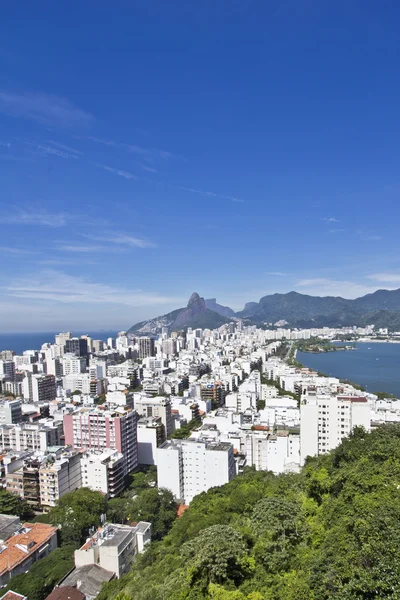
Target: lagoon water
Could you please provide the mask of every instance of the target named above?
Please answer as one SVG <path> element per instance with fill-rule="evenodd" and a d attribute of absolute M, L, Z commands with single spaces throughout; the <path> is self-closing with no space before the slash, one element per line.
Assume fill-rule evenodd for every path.
<path fill-rule="evenodd" d="M 301 352 L 297 352 L 297 360 L 304 365 L 329 375 L 342 379 L 346 379 L 364 386 L 369 392 L 385 391 L 395 395 L 400 398 L 400 344 L 394 343 L 373 343 L 363 342 L 356 344 L 356 351 L 341 351 L 315 354 Z"/>

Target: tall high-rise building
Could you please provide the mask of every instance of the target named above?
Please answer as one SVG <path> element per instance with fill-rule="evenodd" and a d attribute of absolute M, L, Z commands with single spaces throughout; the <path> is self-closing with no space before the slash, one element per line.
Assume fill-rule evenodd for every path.
<path fill-rule="evenodd" d="M 0 360 L 0 379 L 3 379 L 14 380 L 15 374 L 15 363 L 11 360 Z"/>
<path fill-rule="evenodd" d="M 138 339 L 138 343 L 139 359 L 141 359 L 145 358 L 149 356 L 155 356 L 155 345 L 154 338 L 150 337 L 141 337 L 139 338 Z"/>
<path fill-rule="evenodd" d="M 0 424 L 9 424 L 18 423 L 22 421 L 21 400 L 9 400 L 7 401 L 0 401 Z"/>
<path fill-rule="evenodd" d="M 65 443 L 76 449 L 85 448 L 92 448 L 99 451 L 108 448 L 116 450 L 124 456 L 124 474 L 127 474 L 135 469 L 138 463 L 137 432 L 137 424 L 138 416 L 135 411 L 129 410 L 124 412 L 118 411 L 106 411 L 98 409 L 81 409 L 71 414 L 64 416 L 64 425 Z"/>
<path fill-rule="evenodd" d="M 78 338 L 74 337 L 66 340 L 65 345 L 65 353 L 70 353 L 83 357 L 87 356 L 88 352 L 88 342 L 86 338 Z"/>
<path fill-rule="evenodd" d="M 169 489 L 177 500 L 188 505 L 195 496 L 215 486 L 220 486 L 228 482 L 234 477 L 236 472 L 233 447 L 230 443 L 218 442 L 207 442 L 188 439 L 190 440 L 168 440 L 157 449 L 157 467 L 158 487 Z"/>
<path fill-rule="evenodd" d="M 54 401 L 56 397 L 56 381 L 54 375 L 44 375 L 27 373 L 23 381 L 23 393 L 24 399 L 28 400 L 33 403 Z"/>
<path fill-rule="evenodd" d="M 302 397 L 300 408 L 300 452 L 302 465 L 307 456 L 314 456 L 327 453 L 338 446 L 343 438 L 347 437 L 356 426 L 362 426 L 368 431 L 371 426 L 371 409 L 366 397 L 345 396 L 307 395 Z"/>
<path fill-rule="evenodd" d="M 55 343 L 56 345 L 61 347 L 62 349 L 62 354 L 64 351 L 65 345 L 67 340 L 70 340 L 72 336 L 71 332 L 62 332 L 64 333 L 60 333 L 55 336 Z"/>

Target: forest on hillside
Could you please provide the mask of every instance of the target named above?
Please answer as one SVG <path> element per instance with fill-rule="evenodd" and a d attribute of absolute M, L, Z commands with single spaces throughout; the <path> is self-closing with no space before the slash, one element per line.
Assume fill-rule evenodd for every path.
<path fill-rule="evenodd" d="M 271 473 L 248 470 L 223 487 L 213 489 L 196 497 L 181 518 L 174 521 L 168 533 L 160 540 L 152 543 L 148 550 L 136 561 L 131 572 L 121 579 L 105 585 L 98 599 L 169 600 L 201 600 L 208 597 L 217 600 L 317 600 L 399 599 L 400 592 L 400 425 L 384 425 L 369 434 L 359 428 L 335 450 L 329 454 L 308 460 L 301 473 L 275 476 Z"/>

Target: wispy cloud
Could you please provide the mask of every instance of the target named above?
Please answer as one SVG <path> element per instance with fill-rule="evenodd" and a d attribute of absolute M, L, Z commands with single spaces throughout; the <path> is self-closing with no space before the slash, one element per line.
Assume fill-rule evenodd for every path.
<path fill-rule="evenodd" d="M 77 160 L 79 158 L 76 154 L 62 150 L 53 147 L 41 145 L 37 145 L 37 149 L 41 153 L 47 156 L 54 156 L 65 159 L 73 159 Z"/>
<path fill-rule="evenodd" d="M 83 155 L 83 152 L 74 148 L 71 147 L 64 144 L 62 144 L 53 140 L 49 140 L 48 143 L 58 148 L 67 152 L 79 155 Z"/>
<path fill-rule="evenodd" d="M 280 277 L 287 276 L 287 273 L 283 272 L 275 271 L 270 271 L 272 272 L 268 272 L 265 274 L 272 276 L 276 276 Z"/>
<path fill-rule="evenodd" d="M 108 226 L 108 222 L 104 219 L 82 214 L 75 214 L 64 212 L 52 212 L 44 210 L 39 207 L 32 205 L 28 207 L 17 207 L 11 205 L 3 207 L 3 211 L 0 215 L 0 224 L 17 225 L 33 225 L 53 227 L 63 227 L 74 222 L 74 225 L 103 227 Z"/>
<path fill-rule="evenodd" d="M 244 203 L 244 200 L 234 196 L 217 193 L 215 192 L 205 191 L 193 188 L 189 188 L 181 186 L 171 186 L 184 191 L 209 197 L 219 198 L 229 200 L 233 202 L 240 203 Z"/>
<path fill-rule="evenodd" d="M 52 269 L 48 269 L 23 278 L 19 278 L 1 287 L 9 297 L 22 298 L 64 303 L 115 304 L 133 306 L 159 305 L 175 302 L 182 302 L 182 298 L 174 298 L 140 290 L 128 289 L 90 281 L 82 277 L 75 277 Z"/>
<path fill-rule="evenodd" d="M 34 210 L 30 211 L 19 208 L 16 208 L 14 213 L 5 210 L 0 216 L 0 224 L 7 224 L 30 225 L 42 225 L 52 227 L 61 227 L 66 225 L 68 221 L 68 213 L 58 212 L 52 213 L 43 210 L 39 211 Z"/>
<path fill-rule="evenodd" d="M 372 234 L 373 235 L 368 235 L 363 238 L 366 241 L 379 241 L 383 239 L 384 238 L 380 235 Z"/>
<path fill-rule="evenodd" d="M 370 275 L 367 276 L 367 278 L 378 282 L 391 283 L 400 283 L 400 273 L 380 272 L 378 273 L 374 273 Z"/>
<path fill-rule="evenodd" d="M 95 136 L 89 136 L 87 139 L 96 143 L 112 147 L 123 149 L 128 152 L 136 154 L 141 156 L 145 159 L 151 159 L 156 158 L 160 159 L 165 160 L 173 159 L 184 160 L 181 156 L 174 154 L 171 152 L 154 148 L 145 148 L 141 146 L 135 144 L 131 144 L 120 142 L 113 140 L 100 138 Z"/>
<path fill-rule="evenodd" d="M 11 148 L 11 143 L 5 142 L 0 140 L 0 146 L 2 147 Z"/>
<path fill-rule="evenodd" d="M 95 241 L 99 241 L 105 243 L 121 245 L 129 247 L 150 248 L 157 247 L 154 243 L 148 240 L 131 235 L 124 232 L 110 231 L 111 232 L 106 232 L 102 235 L 95 235 L 85 234 L 85 238 Z"/>
<path fill-rule="evenodd" d="M 0 246 L 0 253 L 3 252 L 12 255 L 18 256 L 25 255 L 36 254 L 38 253 L 34 251 L 16 247 L 2 246 Z"/>
<path fill-rule="evenodd" d="M 148 172 L 155 173 L 157 172 L 157 169 L 154 168 L 144 164 L 140 163 L 139 165 L 141 169 Z"/>
<path fill-rule="evenodd" d="M 108 172 L 112 173 L 129 180 L 138 180 L 137 176 L 127 171 L 117 168 L 116 168 L 101 164 L 93 163 L 96 167 L 101 168 Z"/>
<path fill-rule="evenodd" d="M 81 126 L 87 127 L 94 122 L 94 117 L 89 113 L 79 108 L 65 98 L 50 94 L 34 92 L 17 92 L 4 90 L 0 90 L 0 112 L 9 116 L 26 118 L 47 126 L 60 126 L 64 127 Z"/>
<path fill-rule="evenodd" d="M 77 245 L 69 244 L 63 244 L 58 246 L 58 250 L 66 252 L 79 253 L 88 253 L 105 252 L 109 250 L 109 248 L 105 246 L 93 245 L 83 245 L 75 244 Z"/>
<path fill-rule="evenodd" d="M 311 295 L 322 296 L 339 296 L 345 298 L 355 298 L 376 291 L 376 286 L 366 285 L 361 283 L 345 280 L 336 280 L 325 278 L 310 278 L 297 281 L 294 287 L 303 293 L 307 293 Z"/>
<path fill-rule="evenodd" d="M 383 239 L 383 237 L 379 234 L 369 231 L 370 232 L 361 229 L 357 229 L 359 230 L 356 230 L 356 234 L 364 241 L 379 241 Z"/>
<path fill-rule="evenodd" d="M 328 223 L 337 223 L 341 222 L 336 218 L 334 217 L 324 217 L 323 220 L 324 221 Z"/>

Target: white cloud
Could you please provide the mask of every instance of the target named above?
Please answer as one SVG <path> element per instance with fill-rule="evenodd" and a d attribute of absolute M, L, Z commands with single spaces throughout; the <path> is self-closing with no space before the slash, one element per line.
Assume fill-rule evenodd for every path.
<path fill-rule="evenodd" d="M 0 215 L 0 224 L 19 225 L 35 225 L 53 227 L 63 227 L 71 223 L 78 225 L 104 227 L 109 223 L 104 219 L 81 214 L 73 214 L 65 212 L 51 212 L 42 209 L 38 206 L 32 204 L 27 207 L 3 206 L 3 211 Z"/>
<path fill-rule="evenodd" d="M 73 303 L 84 304 L 112 304 L 132 306 L 154 306 L 178 302 L 182 302 L 182 298 L 175 298 L 155 293 L 116 287 L 110 285 L 88 281 L 82 277 L 72 276 L 59 271 L 48 269 L 23 278 L 18 278 L 1 288 L 8 297 L 21 298 L 69 304 Z"/>
<path fill-rule="evenodd" d="M 323 220 L 328 223 L 339 223 L 340 221 L 334 217 L 324 217 Z"/>
<path fill-rule="evenodd" d="M 391 283 L 400 283 L 400 273 L 379 272 L 381 273 L 375 273 L 368 276 L 367 277 L 367 278 L 378 282 Z"/>
<path fill-rule="evenodd" d="M 139 165 L 141 169 L 142 169 L 148 172 L 155 173 L 157 172 L 157 169 L 154 168 L 144 164 L 140 163 Z"/>
<path fill-rule="evenodd" d="M 1 246 L 0 247 L 0 253 L 4 252 L 8 254 L 19 256 L 22 255 L 37 254 L 37 252 L 30 250 L 15 247 Z"/>
<path fill-rule="evenodd" d="M 275 271 L 270 271 L 272 272 L 268 272 L 265 274 L 272 276 L 276 276 L 280 277 L 287 276 L 287 273 L 283 272 Z"/>
<path fill-rule="evenodd" d="M 183 158 L 168 151 L 162 150 L 155 148 L 146 148 L 133 144 L 129 144 L 108 139 L 99 138 L 95 136 L 89 136 L 87 139 L 94 142 L 111 147 L 119 148 L 123 149 L 128 152 L 137 154 L 143 157 L 144 160 L 160 159 L 165 160 L 171 159 L 184 160 Z"/>
<path fill-rule="evenodd" d="M 82 152 L 71 147 L 60 143 L 53 140 L 49 140 L 48 143 L 61 149 L 67 152 L 72 153 L 79 155 L 83 155 L 83 152 Z"/>
<path fill-rule="evenodd" d="M 95 241 L 99 241 L 104 243 L 121 245 L 129 247 L 150 248 L 157 247 L 154 243 L 148 240 L 131 235 L 124 232 L 113 231 L 109 232 L 105 232 L 101 235 L 83 234 L 85 238 Z"/>
<path fill-rule="evenodd" d="M 109 250 L 109 248 L 105 246 L 91 245 L 62 245 L 57 248 L 61 251 L 77 253 L 86 253 L 101 252 L 105 252 Z"/>
<path fill-rule="evenodd" d="M 220 198 L 229 200 L 233 202 L 239 203 L 243 203 L 245 201 L 244 200 L 237 197 L 218 193 L 207 191 L 203 191 L 198 189 L 179 186 L 171 186 L 180 189 L 180 190 L 205 196 L 210 197 Z"/>
<path fill-rule="evenodd" d="M 48 146 L 38 145 L 37 148 L 40 152 L 46 156 L 55 156 L 66 159 L 73 159 L 77 160 L 78 158 L 79 157 L 75 154 L 61 150 L 57 148 L 55 148 Z"/>
<path fill-rule="evenodd" d="M 0 112 L 9 116 L 26 118 L 48 126 L 52 125 L 68 127 L 73 126 L 88 126 L 93 123 L 94 117 L 89 113 L 79 108 L 65 98 L 45 93 L 29 92 L 15 92 L 3 90 L 0 93 Z"/>
<path fill-rule="evenodd" d="M 115 174 L 129 180 L 137 180 L 137 176 L 131 173 L 124 170 L 118 168 L 114 168 L 106 165 L 100 164 L 95 164 L 96 167 L 101 168 L 108 172 Z"/>
<path fill-rule="evenodd" d="M 53 213 L 43 210 L 36 211 L 32 210 L 30 211 L 16 207 L 14 214 L 13 214 L 8 211 L 4 211 L 0 216 L 0 224 L 7 224 L 32 225 L 40 225 L 52 227 L 61 227 L 66 225 L 69 218 L 69 214 L 61 212 Z"/>
<path fill-rule="evenodd" d="M 360 283 L 344 280 L 335 280 L 324 278 L 312 278 L 308 279 L 303 279 L 299 280 L 295 283 L 294 288 L 302 293 L 305 293 L 316 296 L 340 296 L 344 298 L 356 298 L 364 295 L 376 291 L 377 287 Z"/>
<path fill-rule="evenodd" d="M 107 238 L 107 241 L 112 243 L 125 245 L 127 246 L 143 248 L 154 248 L 155 244 L 147 240 L 140 238 L 121 232 L 111 232 L 109 235 L 112 237 Z"/>

